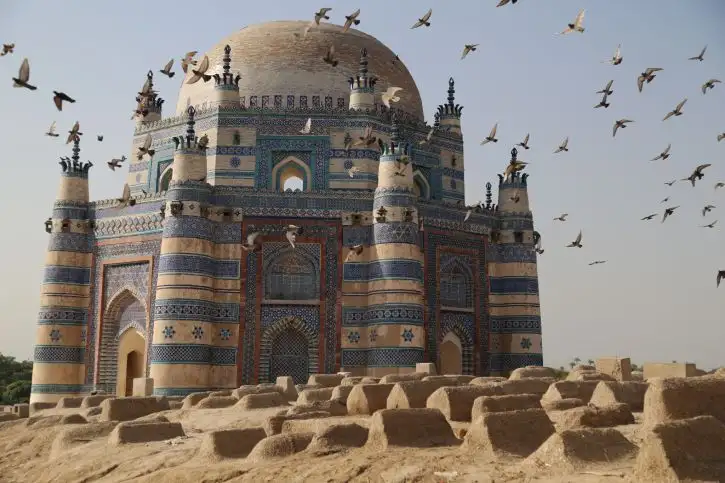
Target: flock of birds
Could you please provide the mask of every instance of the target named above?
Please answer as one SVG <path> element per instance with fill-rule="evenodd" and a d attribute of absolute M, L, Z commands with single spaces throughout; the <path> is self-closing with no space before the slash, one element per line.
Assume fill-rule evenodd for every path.
<path fill-rule="evenodd" d="M 185 75 L 191 68 L 191 74 L 185 83 L 193 84 L 201 80 L 206 83 L 220 74 L 209 74 L 210 64 L 208 56 L 204 56 L 200 62 L 194 59 L 199 51 L 190 51 L 179 60 Z M 137 106 L 131 119 L 148 115 L 148 100 L 156 95 L 149 77 L 136 98 Z M 17 77 L 13 77 L 13 87 L 36 91 L 38 86 L 30 84 L 30 62 L 25 58 L 21 64 Z M 319 27 L 323 20 L 330 20 L 329 13 L 332 8 L 321 8 L 315 13 L 311 22 L 300 32 L 293 35 L 298 40 L 305 38 L 313 28 Z M 346 149 L 359 146 L 370 147 L 377 143 L 382 151 L 382 141 L 371 134 L 373 129 L 369 128 L 358 139 L 346 141 Z M 639 92 L 652 82 L 663 69 L 658 67 L 648 67 L 636 79 Z M 581 9 L 573 21 L 556 35 L 585 32 L 584 24 L 585 10 Z M 397 94 L 402 88 L 390 85 L 381 95 L 381 101 L 387 107 L 401 99 Z M 243 246 L 243 250 L 255 252 L 261 250 L 262 234 L 258 232 L 249 235 Z M 610 80 L 603 89 L 595 93 L 603 95 L 600 101 L 594 108 L 609 108 L 614 80 Z M 704 177 L 704 171 L 711 163 L 697 165 L 689 176 L 681 179 L 691 183 L 693 187 Z M 508 177 L 525 169 L 528 163 L 514 157 L 504 171 L 504 176 Z M 75 99 L 60 91 L 53 91 L 53 101 L 58 111 L 62 111 L 64 103 L 76 103 Z M 360 8 L 345 17 L 343 33 L 360 24 Z M 303 234 L 303 227 L 288 225 L 285 229 L 287 240 L 294 249 L 297 236 Z M 137 157 L 153 156 L 152 138 L 149 133 L 138 150 Z M 326 64 L 335 68 L 338 64 L 334 45 L 330 45 L 321 60 Z M 411 29 L 431 27 L 432 7 L 412 25 Z M 683 109 L 687 101 L 686 97 L 664 116 L 663 121 L 683 115 Z M 136 201 L 131 198 L 129 186 L 125 183 L 122 197 L 118 199 L 121 206 L 134 205 Z M 614 121 L 612 136 L 616 137 L 617 132 L 635 121 L 625 118 Z M 623 60 L 620 44 L 611 58 L 603 62 L 616 66 L 621 65 Z M 498 126 L 497 122 L 480 144 L 497 143 Z M 77 121 L 69 132 L 66 145 L 83 135 Z M 712 78 L 702 84 L 701 90 L 704 95 L 722 81 Z M 172 57 L 159 72 L 170 78 L 174 77 Z M 479 44 L 464 44 L 461 60 L 477 50 Z M 484 207 L 481 201 L 468 207 L 463 222 L 468 220 L 474 210 L 480 210 Z M 108 161 L 108 167 L 112 170 L 121 167 L 126 156 Z M 662 223 L 678 209 L 679 205 L 665 207 L 663 212 Z M 651 161 L 666 160 L 670 155 L 671 143 L 666 148 Z M 2 44 L 1 57 L 14 53 L 15 44 Z M 568 152 L 569 136 L 554 150 L 554 154 Z M 582 248 L 582 230 L 567 247 Z M 309 135 L 312 131 L 312 119 L 308 118 L 300 133 Z M 362 245 L 350 246 L 348 258 L 362 252 Z M 401 159 L 396 175 L 402 175 L 410 160 Z M 528 151 L 530 136 L 528 132 L 522 141 L 516 145 Z M 692 61 L 703 61 L 707 49 L 706 45 L 698 55 L 688 58 Z M 55 121 L 45 134 L 51 137 L 58 137 Z M 435 126 L 419 144 L 429 144 L 435 131 Z M 725 270 L 718 270 L 716 277 L 717 287 L 725 278 Z M 535 252 L 544 254 L 539 235 L 535 241 Z M 499 0 L 497 7 L 516 4 L 518 0 Z M 208 138 L 202 135 L 197 144 L 203 148 L 208 144 Z M 708 204 L 701 210 L 704 217 L 716 206 Z M 355 166 L 347 170 L 350 177 L 354 177 L 360 169 Z M 649 221 L 657 217 L 657 212 L 642 217 L 641 221 Z M 516 203 L 521 199 L 517 191 L 509 197 L 512 202 Z M 553 221 L 565 222 L 569 214 L 563 213 Z M 717 143 L 725 139 L 725 132 L 717 134 Z M 702 228 L 714 228 L 718 220 L 714 220 Z M 604 264 L 607 260 L 594 260 L 589 265 Z M 725 183 L 717 182 L 714 189 L 725 188 Z M 671 186 L 678 180 L 671 180 L 664 184 Z M 99 134 L 96 139 L 103 142 L 103 135 Z M 239 82 L 240 77 L 237 72 L 235 82 Z M 661 203 L 667 203 L 670 197 L 666 197 Z M 69 161 L 61 157 L 61 163 Z M 392 62 L 400 60 L 396 57 Z"/>

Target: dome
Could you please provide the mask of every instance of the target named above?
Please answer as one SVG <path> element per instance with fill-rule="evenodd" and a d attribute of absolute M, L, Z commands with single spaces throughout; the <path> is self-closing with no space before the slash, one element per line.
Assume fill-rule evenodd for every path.
<path fill-rule="evenodd" d="M 376 87 L 380 93 L 391 86 L 401 87 L 399 102 L 395 103 L 395 108 L 407 112 L 420 120 L 424 119 L 420 94 L 413 78 L 401 61 L 392 62 L 396 56 L 390 49 L 373 37 L 353 28 L 344 33 L 341 26 L 325 23 L 310 30 L 306 38 L 296 39 L 295 33 L 302 34 L 309 21 L 276 21 L 246 27 L 225 38 L 207 53 L 210 63 L 209 73 L 221 71 L 223 49 L 228 44 L 231 48 L 231 72 L 242 75 L 239 85 L 240 95 L 247 99 L 256 95 L 260 106 L 262 96 L 269 96 L 271 105 L 275 95 L 281 95 L 285 106 L 289 95 L 308 96 L 310 108 L 312 96 L 332 97 L 335 104 L 338 98 L 344 98 L 347 106 L 350 92 L 348 78 L 358 73 L 361 48 L 367 48 L 370 74 L 379 79 Z M 185 79 L 179 93 L 177 113 L 182 113 L 188 105 L 199 105 L 210 100 L 215 84 L 213 80 L 206 83 L 202 81 L 189 85 Z M 322 59 L 330 45 L 334 45 L 339 64 L 335 67 L 325 64 Z M 204 58 L 200 53 L 196 59 Z"/>

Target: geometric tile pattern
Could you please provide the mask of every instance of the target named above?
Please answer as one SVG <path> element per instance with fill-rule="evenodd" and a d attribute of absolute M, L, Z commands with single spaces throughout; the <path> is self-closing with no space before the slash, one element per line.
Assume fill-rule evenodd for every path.
<path fill-rule="evenodd" d="M 319 347 L 317 331 L 313 330 L 310 324 L 305 322 L 300 317 L 290 316 L 283 319 L 279 319 L 264 330 L 261 338 L 259 368 L 259 382 L 274 382 L 278 376 L 289 375 L 293 377 L 296 384 L 306 383 L 309 373 L 317 373 Z"/>
<path fill-rule="evenodd" d="M 395 325 L 409 324 L 423 327 L 424 323 L 424 313 L 422 305 L 412 304 L 389 303 L 382 305 L 372 305 L 364 308 L 350 307 L 343 307 L 342 312 L 342 326 L 361 326 L 387 324 L 397 324 Z"/>
<path fill-rule="evenodd" d="M 439 344 L 450 331 L 459 338 L 462 348 L 462 368 L 463 374 L 470 375 L 475 375 L 474 360 L 475 337 L 474 314 L 450 312 L 441 312 L 440 333 Z"/>

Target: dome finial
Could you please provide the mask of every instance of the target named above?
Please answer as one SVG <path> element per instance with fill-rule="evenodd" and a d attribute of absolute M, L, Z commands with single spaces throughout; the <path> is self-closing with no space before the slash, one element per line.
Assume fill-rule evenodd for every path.
<path fill-rule="evenodd" d="M 189 106 L 187 110 L 188 119 L 187 122 L 186 141 L 189 148 L 193 143 L 196 137 L 195 132 L 195 119 L 194 119 L 196 111 L 193 106 Z"/>
<path fill-rule="evenodd" d="M 453 77 L 450 77 L 449 80 L 448 85 L 449 83 L 447 102 L 448 100 L 448 105 L 452 107 L 454 106 L 455 98 L 455 92 L 454 81 Z"/>
<path fill-rule="evenodd" d="M 492 203 L 492 184 L 488 181 L 485 186 L 486 190 L 485 196 L 486 202 L 486 208 L 490 210 Z"/>
<path fill-rule="evenodd" d="M 71 157 L 72 160 L 74 165 L 79 162 L 80 156 L 80 149 L 79 145 L 80 141 L 80 136 L 76 136 L 73 140 L 72 156 Z"/>
<path fill-rule="evenodd" d="M 230 69 L 231 56 L 230 58 L 231 49 L 230 45 L 227 44 L 224 48 L 223 65 L 224 74 L 225 78 L 229 73 Z"/>
<path fill-rule="evenodd" d="M 350 77 L 348 81 L 351 89 L 373 89 L 377 81 L 377 78 L 370 76 L 369 78 L 368 61 L 368 52 L 366 48 L 362 48 L 360 52 L 360 57 L 358 73 L 356 77 Z"/>
<path fill-rule="evenodd" d="M 397 116 L 396 111 L 393 110 L 391 118 L 391 143 L 397 144 L 399 140 L 399 130 L 397 120 Z"/>
<path fill-rule="evenodd" d="M 367 49 L 362 47 L 361 51 L 361 55 L 359 63 L 359 78 L 363 78 L 367 77 L 368 70 Z"/>

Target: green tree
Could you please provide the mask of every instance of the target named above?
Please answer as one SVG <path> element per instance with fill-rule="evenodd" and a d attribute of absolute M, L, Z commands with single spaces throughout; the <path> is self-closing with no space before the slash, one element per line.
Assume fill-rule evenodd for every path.
<path fill-rule="evenodd" d="M 32 376 L 32 361 L 18 361 L 13 357 L 0 354 L 0 403 L 5 404 L 13 404 L 27 402 L 30 395 L 30 388 Z"/>

